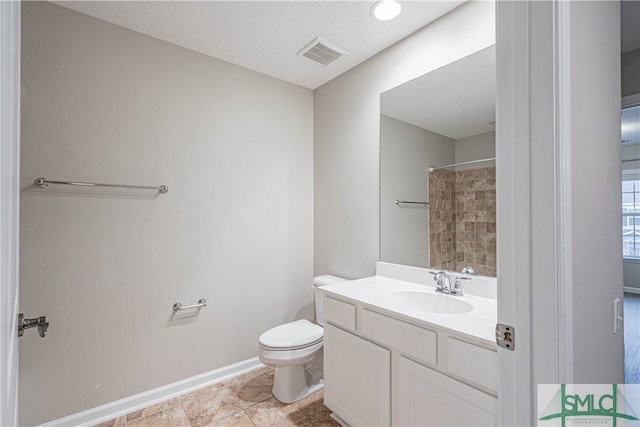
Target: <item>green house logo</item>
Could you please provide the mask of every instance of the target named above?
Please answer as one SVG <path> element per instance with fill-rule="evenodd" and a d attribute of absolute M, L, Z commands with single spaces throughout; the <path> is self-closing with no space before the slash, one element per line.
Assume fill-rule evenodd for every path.
<path fill-rule="evenodd" d="M 566 427 L 567 419 L 571 424 L 608 425 L 618 426 L 618 420 L 639 421 L 636 411 L 640 403 L 633 399 L 633 405 L 630 404 L 617 384 L 612 384 L 610 391 L 602 392 L 600 387 L 600 392 L 583 392 L 589 385 L 575 385 L 568 390 L 566 384 L 562 384 L 540 416 L 539 421 L 559 420 L 562 427 Z"/>

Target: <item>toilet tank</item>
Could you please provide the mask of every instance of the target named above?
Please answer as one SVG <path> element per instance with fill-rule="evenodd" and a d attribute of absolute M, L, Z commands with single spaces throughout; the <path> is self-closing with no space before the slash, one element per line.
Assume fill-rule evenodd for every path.
<path fill-rule="evenodd" d="M 324 326 L 325 324 L 324 320 L 323 303 L 323 293 L 319 288 L 328 285 L 348 281 L 348 279 L 343 278 L 331 275 L 321 275 L 323 276 L 318 276 L 313 279 L 313 286 L 312 284 L 316 318 L 316 322 L 320 325 Z"/>

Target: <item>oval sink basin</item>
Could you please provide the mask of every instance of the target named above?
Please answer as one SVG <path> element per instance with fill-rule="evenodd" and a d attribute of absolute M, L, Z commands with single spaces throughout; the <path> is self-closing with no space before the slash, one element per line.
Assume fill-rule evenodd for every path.
<path fill-rule="evenodd" d="M 440 314 L 463 314 L 473 310 L 473 306 L 466 302 L 459 299 L 461 297 L 418 291 L 398 291 L 389 293 L 385 296 L 387 300 L 395 304 L 406 307 L 411 309 Z"/>

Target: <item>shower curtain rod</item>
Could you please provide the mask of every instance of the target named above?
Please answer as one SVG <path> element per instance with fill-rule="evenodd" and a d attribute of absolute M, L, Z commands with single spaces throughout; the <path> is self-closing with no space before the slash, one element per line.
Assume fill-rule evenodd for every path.
<path fill-rule="evenodd" d="M 437 167 L 429 166 L 428 169 L 429 173 L 439 169 L 449 168 L 452 167 L 465 165 L 478 163 L 482 162 L 493 161 L 497 158 L 494 157 L 493 158 L 489 158 L 471 161 L 464 162 L 442 166 Z"/>

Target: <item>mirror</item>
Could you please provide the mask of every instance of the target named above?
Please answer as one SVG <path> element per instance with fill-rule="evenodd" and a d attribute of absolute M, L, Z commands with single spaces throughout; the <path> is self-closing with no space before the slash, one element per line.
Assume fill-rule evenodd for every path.
<path fill-rule="evenodd" d="M 491 46 L 381 94 L 380 165 L 380 216 L 381 260 L 406 265 L 459 271 L 465 266 L 471 265 L 477 274 L 496 277 L 495 136 L 495 46 Z M 429 166 L 436 170 L 429 173 Z"/>

